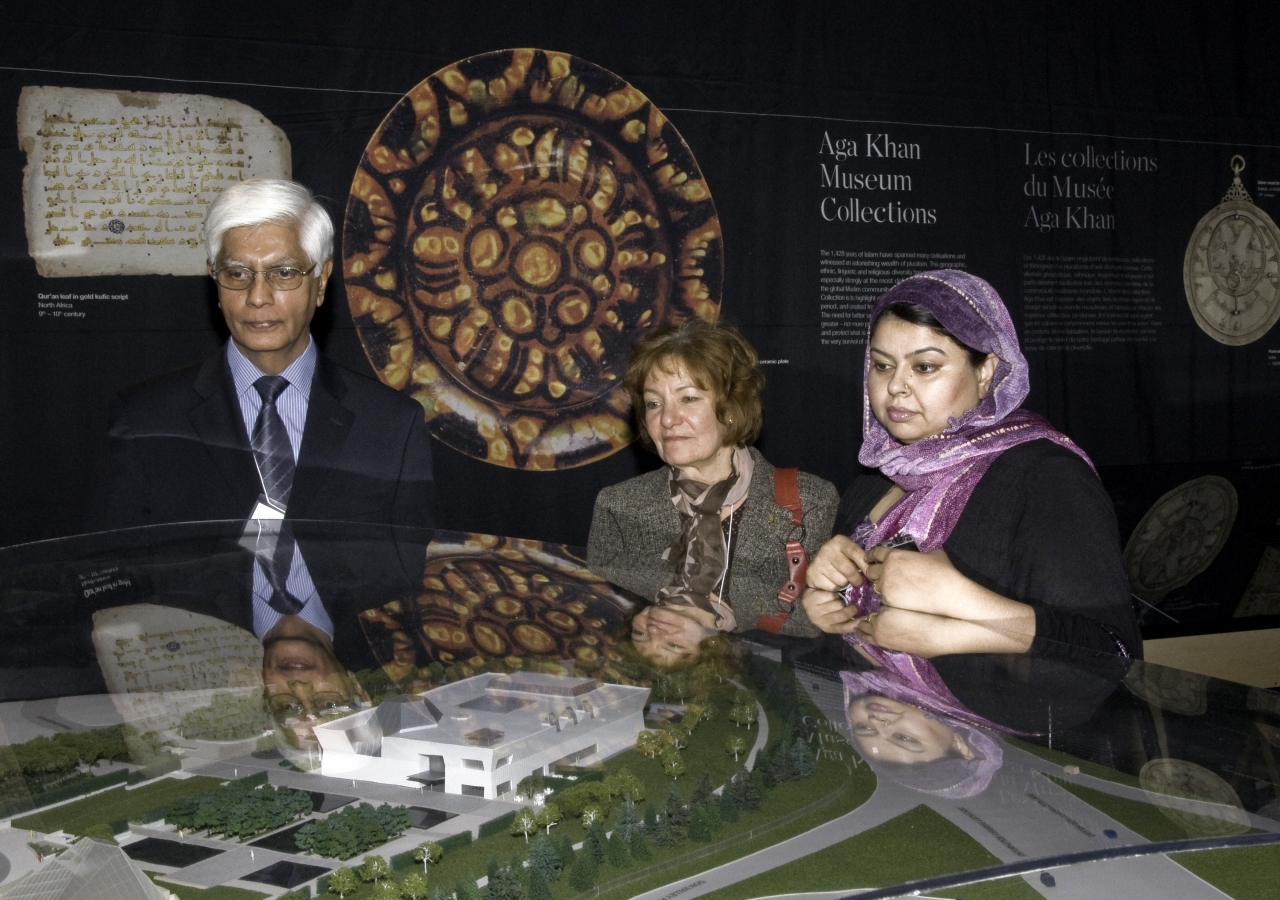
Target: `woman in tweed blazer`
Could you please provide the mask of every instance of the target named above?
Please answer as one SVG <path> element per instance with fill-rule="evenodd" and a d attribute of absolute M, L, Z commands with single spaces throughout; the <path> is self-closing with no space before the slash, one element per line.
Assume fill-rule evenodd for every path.
<path fill-rule="evenodd" d="M 761 430 L 763 379 L 754 349 L 734 328 L 693 319 L 678 326 L 665 326 L 636 344 L 626 376 L 643 443 L 668 463 L 665 467 L 599 491 L 588 543 L 588 567 L 617 585 L 655 603 L 636 614 L 631 634 L 637 650 L 658 663 L 673 664 L 694 659 L 700 641 L 721 631 L 746 631 L 756 628 L 758 618 L 785 611 L 777 596 L 788 576 L 783 544 L 798 535 L 811 556 L 830 534 L 839 498 L 831 483 L 803 472 L 797 477 L 804 522 L 801 529 L 793 528 L 791 513 L 774 500 L 774 468 L 751 446 Z M 798 602 L 781 631 L 795 635 L 817 635 Z"/>

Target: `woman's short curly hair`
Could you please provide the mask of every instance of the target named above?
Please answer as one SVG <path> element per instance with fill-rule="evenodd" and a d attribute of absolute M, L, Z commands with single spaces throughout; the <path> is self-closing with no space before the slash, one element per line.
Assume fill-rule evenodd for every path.
<path fill-rule="evenodd" d="M 655 366 L 671 373 L 678 364 L 683 366 L 699 389 L 710 392 L 715 399 L 715 410 L 718 421 L 726 427 L 725 445 L 742 446 L 753 444 L 759 436 L 763 422 L 762 398 L 764 382 L 756 351 L 737 329 L 726 323 L 709 323 L 699 318 L 691 318 L 681 323 L 664 325 L 635 343 L 625 376 L 625 384 L 630 394 L 642 444 L 649 450 L 656 450 L 645 424 L 644 385 Z"/>

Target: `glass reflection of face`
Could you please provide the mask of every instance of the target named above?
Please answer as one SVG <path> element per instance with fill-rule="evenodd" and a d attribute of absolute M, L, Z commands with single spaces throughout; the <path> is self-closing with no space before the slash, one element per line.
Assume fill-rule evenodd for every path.
<path fill-rule="evenodd" d="M 702 640 L 715 634 L 716 630 L 702 625 L 693 619 L 667 608 L 650 606 L 639 611 L 632 619 L 632 641 L 637 651 L 651 661 L 660 665 L 669 666 L 696 661 L 699 654 L 699 646 Z"/>
<path fill-rule="evenodd" d="M 857 696 L 848 706 L 847 714 L 852 733 L 861 753 L 868 759 L 903 764 L 924 764 L 952 755 L 972 760 L 974 754 L 962 736 L 939 720 L 929 716 L 920 708 L 874 694 Z"/>
<path fill-rule="evenodd" d="M 358 709 L 361 700 L 366 699 L 360 686 L 338 661 L 327 644 L 307 633 L 267 638 L 264 642 L 263 675 L 268 705 L 275 721 L 303 747 L 317 746 L 312 728 L 323 721 L 349 714 Z"/>

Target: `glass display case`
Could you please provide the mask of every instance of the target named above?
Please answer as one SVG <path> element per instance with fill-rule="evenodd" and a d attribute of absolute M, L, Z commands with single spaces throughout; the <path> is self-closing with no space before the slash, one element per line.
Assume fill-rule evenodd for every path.
<path fill-rule="evenodd" d="M 245 522 L 210 522 L 97 534 L 0 549 L 0 817 L 0 889 L 6 896 L 240 898 L 275 896 L 566 900 L 573 897 L 746 898 L 786 895 L 997 897 L 1273 897 L 1280 866 L 1280 694 L 1068 646 L 1049 645 L 1030 655 L 949 657 L 921 670 L 873 666 L 843 640 L 790 638 L 759 632 L 709 641 L 675 668 L 654 665 L 630 643 L 630 619 L 640 604 L 586 568 L 580 549 L 512 538 L 338 523 L 292 522 L 279 534 L 246 533 Z M 294 542 L 288 581 L 266 570 L 263 539 Z M 275 593 L 284 587 L 297 604 L 281 609 Z"/>

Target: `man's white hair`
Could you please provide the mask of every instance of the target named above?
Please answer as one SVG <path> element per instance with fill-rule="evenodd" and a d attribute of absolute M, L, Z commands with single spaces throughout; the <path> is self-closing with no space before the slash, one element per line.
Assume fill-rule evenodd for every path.
<path fill-rule="evenodd" d="M 330 216 L 307 187 L 292 181 L 272 179 L 252 179 L 234 185 L 220 193 L 210 205 L 204 222 L 204 235 L 209 263 L 216 266 L 226 232 L 237 227 L 267 224 L 288 224 L 295 228 L 300 245 L 311 261 L 315 271 L 333 255 L 334 228 Z"/>

